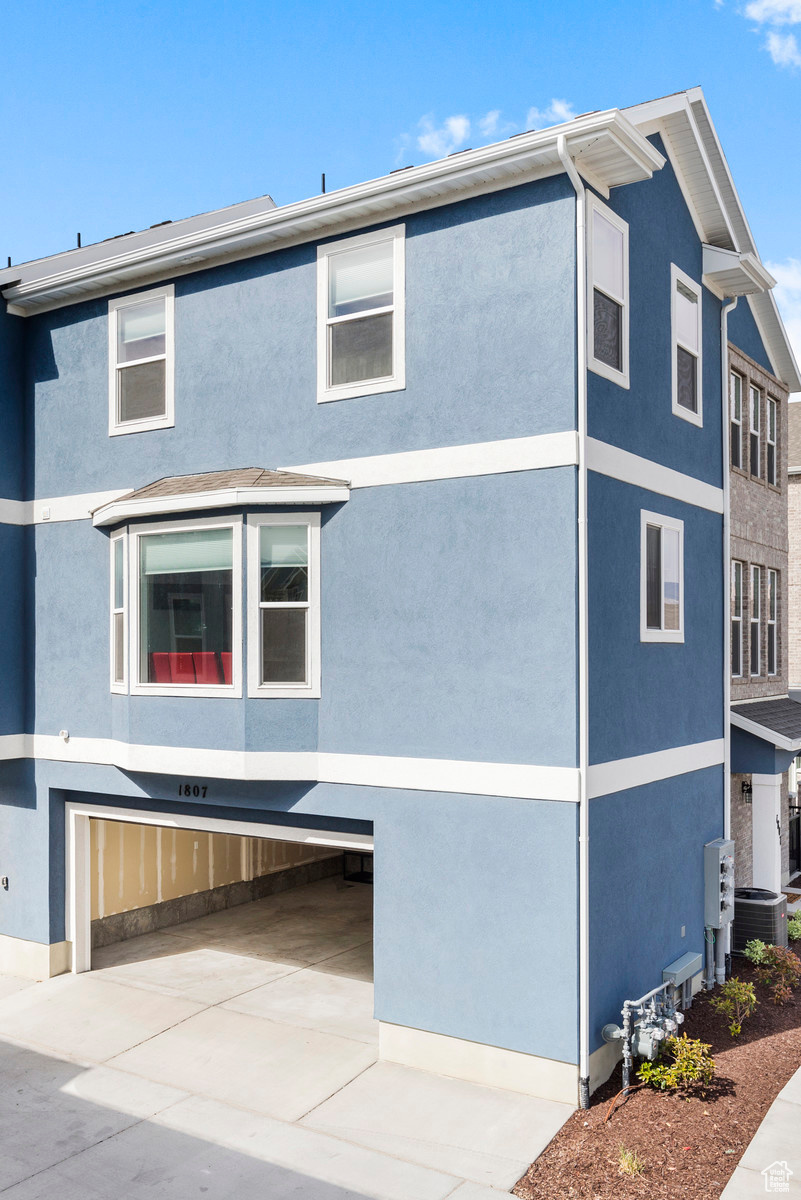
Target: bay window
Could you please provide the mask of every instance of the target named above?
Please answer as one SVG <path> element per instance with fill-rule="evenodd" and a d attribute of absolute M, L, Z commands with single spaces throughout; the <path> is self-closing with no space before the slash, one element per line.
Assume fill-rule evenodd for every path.
<path fill-rule="evenodd" d="M 275 514 L 251 517 L 248 521 L 249 695 L 254 696 L 320 696 L 320 653 L 319 514 Z"/>
<path fill-rule="evenodd" d="M 127 564 L 126 560 L 127 538 L 125 531 L 121 531 L 110 539 L 111 553 L 110 605 L 111 622 L 110 635 L 111 667 L 111 692 L 125 692 L 127 688 L 127 657 L 126 650 L 127 628 Z"/>
<path fill-rule="evenodd" d="M 240 695 L 241 522 L 209 520 L 170 528 L 147 526 L 132 531 L 131 567 L 136 608 L 132 660 L 135 675 L 132 692 L 143 694 Z"/>

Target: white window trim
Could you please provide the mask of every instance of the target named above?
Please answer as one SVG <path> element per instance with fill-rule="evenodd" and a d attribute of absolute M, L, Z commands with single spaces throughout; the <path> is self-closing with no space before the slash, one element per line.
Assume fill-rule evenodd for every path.
<path fill-rule="evenodd" d="M 674 264 L 671 264 L 671 367 L 672 389 L 672 413 L 699 427 L 703 427 L 703 316 L 702 311 L 703 295 L 701 286 Z M 697 358 L 697 392 L 698 412 L 694 413 L 678 403 L 677 350 L 678 345 Z M 678 336 L 676 312 L 676 301 L 679 282 L 696 297 L 697 339 L 698 348 L 697 352 L 679 341 Z"/>
<path fill-rule="evenodd" d="M 776 677 L 779 673 L 778 636 L 779 584 L 778 570 L 768 568 L 767 610 L 766 625 L 767 632 L 766 647 L 766 664 L 768 677 Z M 772 638 L 774 642 L 774 670 L 770 671 L 770 645 Z M 771 590 L 775 600 L 775 615 L 771 616 Z"/>
<path fill-rule="evenodd" d="M 743 396 L 745 381 L 742 375 L 733 370 L 730 370 L 729 394 L 730 396 L 730 424 L 738 427 L 739 445 L 739 464 L 730 463 L 737 469 L 743 469 Z M 740 381 L 740 415 L 737 419 L 734 414 L 734 386 L 733 382 L 735 378 Z"/>
<path fill-rule="evenodd" d="M 321 694 L 321 664 L 320 543 L 320 513 L 298 512 L 274 514 L 252 514 L 247 517 L 248 611 L 248 696 L 252 698 L 319 698 Z M 307 637 L 308 681 L 301 684 L 261 684 L 260 677 L 261 624 L 260 614 L 260 527 L 267 525 L 303 525 L 309 527 L 309 575 Z"/>
<path fill-rule="evenodd" d="M 317 399 L 319 403 L 363 396 L 370 396 L 405 389 L 405 224 L 400 224 L 386 229 L 341 240 L 317 248 Z M 376 380 L 332 386 L 328 386 L 329 260 L 335 254 L 387 241 L 393 241 L 393 306 L 385 308 L 366 311 L 366 315 L 393 312 L 393 370 L 391 375 Z"/>
<path fill-rule="evenodd" d="M 109 380 L 109 437 L 170 427 L 174 427 L 174 285 L 170 284 L 108 301 L 108 358 Z M 117 418 L 117 344 L 118 310 L 138 303 L 164 297 L 165 301 L 165 411 L 162 416 L 135 421 L 119 422 Z M 161 355 L 152 359 L 143 359 L 142 362 L 161 360 Z"/>
<path fill-rule="evenodd" d="M 777 401 L 771 397 L 766 396 L 765 413 L 766 466 L 765 479 L 767 484 L 774 487 L 778 486 L 779 471 L 778 466 L 778 441 L 777 437 L 779 416 L 779 406 Z M 767 451 L 768 446 L 773 446 L 773 479 L 770 478 L 769 467 L 769 455 Z M 773 406 L 774 422 L 774 436 L 771 440 L 771 422 L 770 418 L 771 412 L 771 406 Z"/>
<path fill-rule="evenodd" d="M 626 389 L 630 388 L 629 349 L 629 225 L 593 193 L 587 191 L 587 318 L 587 357 L 589 369 Z M 595 209 L 623 234 L 623 297 L 609 297 L 621 305 L 621 356 L 622 370 L 619 371 L 596 358 L 594 352 L 594 290 L 593 213 Z M 608 295 L 603 287 L 598 289 Z"/>
<path fill-rule="evenodd" d="M 752 564 L 750 568 L 749 627 L 749 677 L 756 678 L 760 677 L 762 673 L 761 644 L 762 616 L 762 571 L 759 565 Z M 755 625 L 757 634 L 756 648 L 757 652 L 757 671 L 752 670 L 753 657 L 752 652 L 754 632 Z M 756 618 L 754 614 L 754 599 L 756 595 L 758 603 L 758 612 Z"/>
<path fill-rule="evenodd" d="M 641 510 L 640 603 L 640 642 L 659 643 L 684 643 L 684 521 L 644 510 Z M 647 527 L 650 525 L 676 531 L 679 537 L 679 628 L 675 630 L 649 628 L 647 624 Z M 663 585 L 662 594 L 662 619 L 664 623 L 664 570 L 662 576 Z M 664 555 L 664 540 L 661 548 Z"/>
<path fill-rule="evenodd" d="M 743 647 L 743 610 L 745 575 L 745 570 L 743 562 L 739 560 L 732 560 L 731 567 L 732 576 L 731 583 L 733 599 L 736 595 L 735 580 L 738 566 L 740 570 L 740 612 L 736 615 L 732 602 L 731 622 L 733 626 L 736 622 L 738 628 L 739 658 L 740 670 L 736 673 L 732 671 L 732 678 L 742 678 L 744 674 Z"/>
<path fill-rule="evenodd" d="M 110 550 L 110 616 L 109 625 L 110 647 L 110 691 L 115 694 L 128 694 L 128 565 L 127 542 L 127 527 L 112 535 L 109 540 Z M 121 611 L 123 618 L 123 677 L 121 681 L 115 680 L 115 615 Z M 122 543 L 123 587 L 123 603 L 121 609 L 115 607 L 116 595 L 115 556 L 117 543 Z"/>
<path fill-rule="evenodd" d="M 208 517 L 195 520 L 136 525 L 129 528 L 129 578 L 131 582 L 129 596 L 130 623 L 129 654 L 130 695 L 242 698 L 242 517 Z M 171 532 L 191 532 L 216 527 L 232 528 L 232 684 L 209 685 L 187 684 L 150 684 L 139 682 L 140 658 L 141 587 L 139 576 L 140 538 L 147 535 Z"/>

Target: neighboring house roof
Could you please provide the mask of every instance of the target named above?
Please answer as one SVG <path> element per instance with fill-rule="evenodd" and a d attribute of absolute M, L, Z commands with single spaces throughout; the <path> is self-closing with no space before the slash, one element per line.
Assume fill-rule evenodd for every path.
<path fill-rule="evenodd" d="M 256 505 L 341 503 L 349 498 L 349 484 L 345 481 L 302 474 L 258 468 L 244 468 L 231 470 L 163 478 L 108 502 L 93 511 L 93 525 L 98 526 L 112 525 L 128 519 L 156 515 L 168 515 L 178 512 Z"/>
<path fill-rule="evenodd" d="M 801 474 L 801 403 L 794 402 L 788 405 L 788 474 Z"/>
<path fill-rule="evenodd" d="M 792 751 L 801 750 L 801 704 L 787 696 L 776 699 L 744 702 L 731 706 L 731 724 L 753 734 L 779 748 Z"/>
<path fill-rule="evenodd" d="M 584 178 L 604 195 L 612 188 L 650 178 L 666 162 L 646 138 L 655 132 L 661 135 L 700 238 L 707 245 L 736 253 L 743 259 L 742 270 L 722 269 L 704 276 L 704 281 L 721 295 L 747 294 L 775 374 L 793 391 L 801 390 L 801 377 L 770 289 L 772 282 L 761 263 L 700 87 L 622 110 L 589 113 L 547 129 L 522 133 L 484 147 L 461 151 L 422 166 L 400 169 L 377 179 L 278 208 L 270 198 L 114 239 L 0 271 L 0 289 L 12 313 L 26 315 L 210 266 L 399 217 L 407 213 L 563 172 L 556 146 L 561 138 Z"/>

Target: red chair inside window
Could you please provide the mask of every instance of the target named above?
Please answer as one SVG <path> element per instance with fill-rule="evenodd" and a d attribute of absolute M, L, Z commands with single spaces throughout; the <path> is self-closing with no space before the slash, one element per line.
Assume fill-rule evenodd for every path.
<path fill-rule="evenodd" d="M 221 681 L 220 670 L 216 652 L 193 652 L 192 656 L 197 684 L 218 685 Z"/>
<path fill-rule="evenodd" d="M 196 683 L 196 678 L 192 652 L 172 652 L 169 654 L 171 673 L 171 683 Z"/>
<path fill-rule="evenodd" d="M 223 678 L 224 683 L 230 685 L 232 682 L 232 652 L 221 652 L 220 655 Z"/>
<path fill-rule="evenodd" d="M 168 683 L 172 682 L 172 677 L 170 660 L 171 656 L 167 653 L 163 652 L 153 652 L 151 655 L 151 661 L 150 682 L 155 683 Z"/>

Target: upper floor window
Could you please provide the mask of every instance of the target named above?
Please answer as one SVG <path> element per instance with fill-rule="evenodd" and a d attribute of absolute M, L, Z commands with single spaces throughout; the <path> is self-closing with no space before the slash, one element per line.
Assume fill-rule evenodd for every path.
<path fill-rule="evenodd" d="M 111 538 L 110 612 L 111 616 L 110 642 L 111 654 L 111 691 L 116 692 L 127 692 L 127 657 L 126 650 L 127 628 L 127 564 L 126 560 L 127 544 L 127 535 L 124 530 Z"/>
<path fill-rule="evenodd" d="M 405 226 L 399 226 L 318 247 L 318 402 L 399 390 L 405 388 Z"/>
<path fill-rule="evenodd" d="M 109 434 L 115 435 L 167 427 L 174 425 L 173 386 L 173 344 L 174 288 L 170 285 L 109 302 Z"/>
<path fill-rule="evenodd" d="M 684 641 L 683 624 L 683 521 L 643 511 L 641 515 L 641 641 L 680 642 Z"/>
<path fill-rule="evenodd" d="M 320 517 L 318 513 L 256 515 L 248 518 L 248 549 L 249 571 L 248 594 L 248 693 L 252 696 L 320 696 L 320 592 L 319 573 Z"/>
<path fill-rule="evenodd" d="M 743 563 L 735 560 L 731 565 L 732 569 L 731 578 L 731 672 L 733 677 L 741 677 L 743 673 L 743 663 L 742 659 L 743 643 L 742 621 L 743 613 Z"/>
<path fill-rule="evenodd" d="M 761 478 L 761 394 L 758 388 L 752 385 L 749 387 L 750 413 L 750 433 L 749 437 L 750 455 L 750 474 L 756 478 Z"/>
<path fill-rule="evenodd" d="M 673 413 L 700 426 L 702 422 L 702 295 L 700 286 L 676 266 L 671 265 L 672 386 Z"/>
<path fill-rule="evenodd" d="M 629 293 L 628 224 L 590 192 L 589 194 L 588 281 L 589 288 L 588 365 L 592 370 L 624 387 L 629 387 Z"/>
<path fill-rule="evenodd" d="M 777 482 L 777 426 L 778 406 L 775 400 L 768 398 L 767 403 L 766 455 L 766 474 L 768 483 L 775 486 Z"/>
<path fill-rule="evenodd" d="M 761 672 L 761 587 L 762 575 L 760 566 L 752 565 L 751 570 L 751 605 L 750 628 L 750 676 L 759 676 Z"/>
<path fill-rule="evenodd" d="M 734 372 L 730 372 L 730 404 L 731 412 L 730 419 L 731 463 L 733 467 L 741 468 L 743 464 L 742 459 L 742 393 L 743 381 L 741 376 Z"/>
<path fill-rule="evenodd" d="M 767 675 L 776 675 L 778 671 L 777 619 L 778 611 L 778 571 L 770 569 L 768 573 L 768 601 L 767 624 Z"/>

